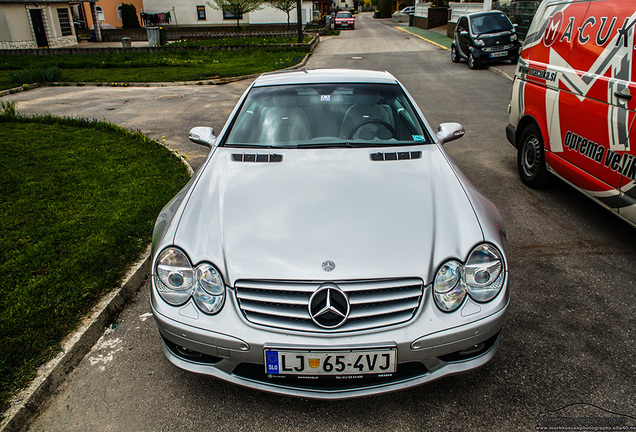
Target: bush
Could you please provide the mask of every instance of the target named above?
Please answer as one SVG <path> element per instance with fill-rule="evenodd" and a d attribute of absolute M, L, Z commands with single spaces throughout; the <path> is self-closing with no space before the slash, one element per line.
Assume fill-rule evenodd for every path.
<path fill-rule="evenodd" d="M 380 0 L 378 4 L 378 8 L 380 13 L 378 18 L 391 18 L 392 14 L 392 1 L 390 0 Z"/>
<path fill-rule="evenodd" d="M 137 14 L 136 8 L 133 4 L 122 3 L 121 7 L 122 25 L 123 29 L 136 28 L 140 28 L 140 25 Z"/>
<path fill-rule="evenodd" d="M 62 70 L 56 66 L 51 66 L 47 67 L 33 68 L 17 71 L 10 73 L 10 78 L 18 84 L 26 84 L 42 82 L 54 82 L 60 80 Z"/>

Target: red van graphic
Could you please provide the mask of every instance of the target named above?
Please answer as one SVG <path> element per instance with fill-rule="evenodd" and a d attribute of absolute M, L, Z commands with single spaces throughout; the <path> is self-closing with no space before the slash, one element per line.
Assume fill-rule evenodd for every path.
<path fill-rule="evenodd" d="M 507 137 L 518 150 L 518 166 L 521 179 L 531 187 L 544 186 L 554 174 L 588 195 L 632 224 L 636 225 L 636 130 L 633 125 L 636 114 L 636 91 L 634 64 L 636 13 L 633 2 L 621 0 L 600 0 L 584 2 L 546 0 L 539 7 L 524 44 L 514 80 Z"/>

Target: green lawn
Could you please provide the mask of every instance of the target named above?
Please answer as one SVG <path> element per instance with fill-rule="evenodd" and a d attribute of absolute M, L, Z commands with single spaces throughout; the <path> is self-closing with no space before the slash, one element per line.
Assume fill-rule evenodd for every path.
<path fill-rule="evenodd" d="M 36 69 L 54 66 L 62 69 L 60 80 L 68 82 L 168 82 L 200 80 L 247 75 L 282 69 L 300 63 L 307 52 L 300 50 L 287 51 L 270 47 L 260 49 L 229 51 L 216 51 L 171 49 L 160 53 L 75 54 L 63 56 L 59 55 L 41 56 L 0 56 L 0 90 L 20 86 L 9 77 L 14 72 L 29 69 Z"/>
<path fill-rule="evenodd" d="M 9 396 L 32 379 L 38 366 L 55 354 L 63 337 L 75 328 L 82 318 L 104 293 L 117 287 L 126 271 L 150 242 L 153 224 L 161 208 L 189 180 L 187 170 L 177 157 L 155 141 L 106 123 L 52 118 L 39 119 L 0 115 L 0 254 L 0 347 L 0 412 L 5 409 Z"/>

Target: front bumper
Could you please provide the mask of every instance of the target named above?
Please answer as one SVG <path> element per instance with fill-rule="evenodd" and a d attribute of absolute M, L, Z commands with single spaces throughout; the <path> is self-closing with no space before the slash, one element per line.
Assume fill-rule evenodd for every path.
<path fill-rule="evenodd" d="M 508 49 L 499 49 L 499 47 L 477 47 L 473 46 L 470 49 L 476 61 L 483 64 L 487 63 L 504 61 L 518 58 L 520 50 L 520 46 L 518 43 L 514 43 L 512 47 Z"/>
<path fill-rule="evenodd" d="M 515 139 L 516 129 L 512 124 L 508 124 L 506 127 L 506 137 L 509 142 L 516 148 L 517 148 L 516 140 Z"/>
<path fill-rule="evenodd" d="M 344 399 L 385 393 L 420 385 L 447 376 L 462 373 L 479 367 L 491 360 L 497 349 L 509 299 L 507 285 L 491 304 L 480 305 L 485 313 L 474 315 L 474 304 L 468 303 L 456 312 L 462 315 L 467 308 L 473 310 L 473 321 L 453 326 L 448 325 L 450 315 L 435 311 L 432 300 L 427 301 L 431 287 L 426 288 L 420 309 L 413 319 L 401 325 L 356 332 L 346 332 L 325 334 L 280 330 L 252 324 L 243 318 L 231 288 L 224 308 L 218 315 L 195 318 L 196 308 L 189 303 L 177 310 L 163 303 L 154 290 L 151 301 L 153 314 L 163 340 L 163 349 L 166 356 L 173 364 L 187 371 L 213 376 L 232 383 L 268 392 L 317 399 Z M 264 350 L 273 348 L 291 350 L 338 350 L 392 348 L 397 349 L 397 371 L 389 376 L 333 379 L 308 379 L 274 376 L 265 373 Z M 223 325 L 216 327 L 202 324 L 199 319 L 217 319 Z M 432 323 L 435 314 L 443 323 Z M 211 331 L 207 328 L 215 328 L 220 331 Z"/>

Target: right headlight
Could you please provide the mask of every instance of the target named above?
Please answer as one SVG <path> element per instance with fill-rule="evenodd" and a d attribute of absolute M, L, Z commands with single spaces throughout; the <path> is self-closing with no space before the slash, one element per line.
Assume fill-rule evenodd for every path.
<path fill-rule="evenodd" d="M 474 45 L 478 47 L 483 47 L 485 45 L 485 41 L 481 39 L 475 39 L 474 41 Z"/>
<path fill-rule="evenodd" d="M 470 253 L 467 262 L 463 264 L 456 260 L 448 261 L 437 270 L 433 284 L 433 294 L 434 300 L 439 309 L 445 312 L 451 312 L 459 308 L 468 294 L 475 302 L 487 302 L 495 298 L 502 288 L 505 280 L 505 274 L 504 263 L 501 252 L 493 245 L 484 243 L 477 246 Z"/>
<path fill-rule="evenodd" d="M 161 252 L 157 259 L 155 271 L 155 284 L 160 295 L 166 302 L 174 306 L 182 305 L 188 300 L 192 292 L 194 285 L 194 271 L 187 256 L 180 250 L 176 248 L 167 248 Z"/>

